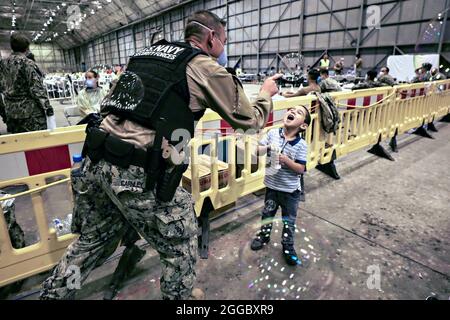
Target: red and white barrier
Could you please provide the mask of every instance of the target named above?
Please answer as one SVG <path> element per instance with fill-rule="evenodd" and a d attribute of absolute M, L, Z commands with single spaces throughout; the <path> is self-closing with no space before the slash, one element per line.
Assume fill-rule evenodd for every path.
<path fill-rule="evenodd" d="M 380 95 L 374 95 L 362 97 L 339 100 L 338 98 L 337 102 L 339 105 L 343 105 L 347 106 L 347 110 L 352 110 L 356 108 L 357 107 L 367 107 L 376 103 L 384 99 L 386 95 L 382 94 L 378 94 Z"/>
<path fill-rule="evenodd" d="M 424 88 L 419 88 L 417 89 L 403 90 L 399 92 L 402 100 L 405 99 L 418 97 L 427 95 L 426 94 L 426 89 Z"/>
<path fill-rule="evenodd" d="M 72 144 L 28 151 L 5 154 L 0 155 L 0 166 L 3 170 L 0 170 L 0 181 L 13 179 L 41 174 L 44 173 L 70 168 L 72 165 L 72 156 L 76 154 L 81 154 L 83 143 L 75 143 Z"/>

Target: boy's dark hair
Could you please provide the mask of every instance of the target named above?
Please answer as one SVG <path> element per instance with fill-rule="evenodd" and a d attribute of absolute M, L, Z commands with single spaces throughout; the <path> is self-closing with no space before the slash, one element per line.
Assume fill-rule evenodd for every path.
<path fill-rule="evenodd" d="M 305 120 L 304 123 L 306 123 L 309 127 L 311 123 L 311 115 L 309 109 L 305 106 L 303 106 L 306 111 L 307 111 L 305 116 Z"/>
<path fill-rule="evenodd" d="M 15 32 L 11 35 L 10 40 L 10 45 L 13 52 L 17 52 L 24 53 L 28 50 L 30 45 L 30 41 L 24 34 Z"/>
<path fill-rule="evenodd" d="M 320 73 L 320 75 L 327 75 L 328 77 L 329 73 L 328 69 L 324 68 L 321 68 Z"/>
<path fill-rule="evenodd" d="M 357 55 L 356 53 L 356 57 L 359 59 L 361 56 L 362 55 L 358 53 Z"/>
<path fill-rule="evenodd" d="M 309 128 L 310 125 L 312 120 L 311 119 L 311 115 L 309 110 L 306 106 L 302 105 L 300 106 L 303 107 L 306 111 L 304 122 L 304 123 L 308 125 Z M 299 132 L 303 132 L 306 130 L 302 130 L 300 127 Z"/>
<path fill-rule="evenodd" d="M 208 34 L 208 30 L 196 23 L 191 22 L 197 22 L 219 33 L 220 28 L 226 26 L 226 20 L 222 19 L 215 14 L 209 11 L 205 10 L 201 10 L 196 12 L 189 17 L 186 25 L 184 39 L 188 40 L 193 37 L 201 40 L 204 36 Z"/>
<path fill-rule="evenodd" d="M 317 81 L 319 77 L 320 76 L 319 71 L 318 71 L 315 69 L 311 69 L 308 73 L 309 76 L 313 81 Z"/>
<path fill-rule="evenodd" d="M 367 77 L 368 75 L 369 80 L 374 81 L 377 76 L 377 72 L 375 70 L 371 70 L 367 72 Z"/>
<path fill-rule="evenodd" d="M 387 66 L 384 67 L 386 70 L 388 74 L 390 71 L 390 70 Z"/>

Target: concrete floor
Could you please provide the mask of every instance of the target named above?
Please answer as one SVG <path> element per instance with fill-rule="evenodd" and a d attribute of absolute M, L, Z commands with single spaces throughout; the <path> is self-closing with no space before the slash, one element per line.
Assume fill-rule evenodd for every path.
<path fill-rule="evenodd" d="M 439 123 L 435 141 L 406 134 L 399 141 L 399 153 L 394 154 L 395 162 L 381 159 L 363 151 L 354 153 L 337 161 L 337 167 L 343 179 L 335 181 L 316 170 L 311 170 L 305 178 L 307 192 L 306 203 L 301 203 L 298 213 L 298 232 L 296 236 L 296 250 L 302 257 L 302 265 L 295 267 L 286 266 L 281 255 L 281 225 L 275 228 L 271 243 L 260 252 L 252 252 L 249 247 L 252 238 L 259 228 L 259 217 L 263 204 L 263 196 L 252 195 L 239 200 L 235 208 L 212 221 L 212 229 L 209 260 L 199 260 L 197 267 L 198 275 L 196 286 L 204 290 L 207 299 L 256 299 L 413 299 L 422 300 L 431 295 L 436 295 L 441 299 L 450 300 L 450 182 L 448 178 L 450 149 L 450 125 Z M 115 299 L 159 299 L 159 278 L 160 268 L 156 252 L 148 247 L 146 255 Z M 85 285 L 77 294 L 77 299 L 102 299 L 103 293 L 117 264 L 120 253 L 119 249 L 106 264 L 92 272 Z M 37 299 L 39 286 L 48 273 L 27 279 L 20 293 L 12 295 L 8 299 Z M 380 268 L 380 288 L 369 289 L 367 282 L 372 283 L 369 272 L 371 268 Z"/>

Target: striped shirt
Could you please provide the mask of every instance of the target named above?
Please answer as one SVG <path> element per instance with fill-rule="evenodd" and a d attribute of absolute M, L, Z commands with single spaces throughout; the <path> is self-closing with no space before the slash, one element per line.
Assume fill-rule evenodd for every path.
<path fill-rule="evenodd" d="M 264 138 L 260 141 L 260 145 L 268 146 L 269 145 L 278 147 L 282 154 L 286 155 L 297 163 L 302 164 L 306 166 L 307 162 L 307 155 L 308 151 L 306 141 L 298 135 L 293 141 L 286 141 L 284 135 L 283 128 L 270 130 Z M 266 168 L 264 183 L 268 188 L 279 191 L 291 193 L 301 189 L 300 182 L 300 176 L 295 172 L 286 166 L 282 166 L 281 169 L 277 169 L 272 163 L 271 166 Z"/>

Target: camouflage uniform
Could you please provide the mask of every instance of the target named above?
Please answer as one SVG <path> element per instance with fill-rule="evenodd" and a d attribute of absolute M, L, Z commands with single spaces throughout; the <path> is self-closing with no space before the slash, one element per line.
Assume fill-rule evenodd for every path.
<path fill-rule="evenodd" d="M 442 73 L 439 72 L 437 73 L 436 74 L 431 76 L 430 81 L 436 81 L 445 80 L 448 78 Z"/>
<path fill-rule="evenodd" d="M 81 284 L 93 269 L 103 263 L 113 252 L 131 224 L 159 254 L 162 266 L 161 287 L 163 299 L 186 299 L 190 296 L 195 280 L 195 266 L 197 258 L 197 223 L 191 195 L 182 188 L 178 189 L 172 201 L 164 203 L 156 199 L 152 192 L 144 190 L 146 175 L 143 168 L 131 166 L 127 169 L 123 169 L 102 160 L 95 165 L 87 158 L 84 162 L 84 167 L 80 175 L 72 176 L 72 186 L 76 195 L 72 227 L 72 231 L 81 233 L 80 238 L 71 244 L 59 264 L 54 270 L 52 276 L 45 281 L 41 293 L 41 299 L 69 299 L 74 297 L 75 291 L 67 286 L 72 274 L 70 266 L 80 267 Z"/>
<path fill-rule="evenodd" d="M 365 81 L 360 83 L 356 85 L 351 89 L 353 90 L 359 90 L 375 88 L 381 86 L 376 82 L 371 80 L 367 80 Z"/>
<path fill-rule="evenodd" d="M 190 297 L 195 279 L 195 268 L 198 247 L 197 232 L 197 221 L 193 206 L 192 196 L 182 188 L 178 188 L 173 199 L 169 202 L 162 202 L 156 199 L 154 193 L 144 190 L 146 175 L 144 169 L 132 166 L 127 169 L 122 169 L 103 160 L 94 165 L 87 157 L 82 176 L 72 175 L 72 184 L 75 190 L 81 190 L 75 197 L 73 221 L 73 229 L 80 233 L 80 237 L 70 246 L 51 277 L 44 281 L 41 299 L 62 299 L 73 298 L 74 290 L 69 289 L 68 285 L 72 279 L 70 266 L 74 265 L 80 268 L 81 282 L 87 278 L 91 270 L 103 263 L 114 250 L 130 225 L 151 245 L 158 251 L 162 265 L 161 290 L 164 299 L 186 299 Z M 189 107 L 194 114 L 202 114 L 208 108 L 218 112 L 234 129 L 260 129 L 264 127 L 273 108 L 270 91 L 261 90 L 256 100 L 250 103 L 238 79 L 231 75 L 212 58 L 208 55 L 198 55 L 187 64 L 186 73 L 190 99 Z M 145 151 L 154 144 L 155 131 L 136 122 L 107 112 L 103 112 L 104 117 L 100 129 L 121 140 Z M 130 83 L 126 93 L 135 92 Z M 124 99 L 124 103 L 128 104 L 130 99 Z"/>
<path fill-rule="evenodd" d="M 12 53 L 11 56 L 3 61 L 3 69 L 0 75 L 0 81 L 5 100 L 5 113 L 8 132 L 15 133 L 43 130 L 47 129 L 46 115 L 50 116 L 54 114 L 53 110 L 48 99 L 46 90 L 43 84 L 42 74 L 34 61 L 27 58 L 24 54 L 18 53 Z"/>
<path fill-rule="evenodd" d="M 380 76 L 378 79 L 378 83 L 382 86 L 392 86 L 396 85 L 396 83 L 393 77 L 388 74 L 387 74 Z"/>
<path fill-rule="evenodd" d="M 3 211 L 3 215 L 4 215 L 11 242 L 13 248 L 18 249 L 25 247 L 24 231 L 23 231 L 16 221 L 15 212 L 15 207 L 14 200 L 12 199 L 4 201 L 1 201 L 1 197 L 9 196 L 1 190 L 0 192 L 0 205 Z"/>
<path fill-rule="evenodd" d="M 321 92 L 325 93 L 328 92 L 337 92 L 342 91 L 342 89 L 339 83 L 335 80 L 331 78 L 328 78 L 324 79 L 320 82 Z"/>

